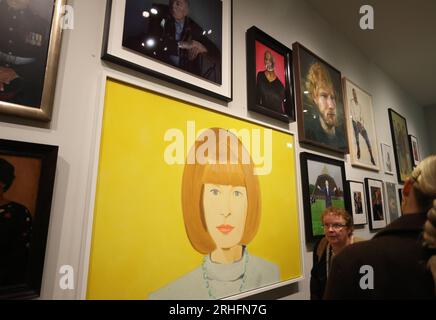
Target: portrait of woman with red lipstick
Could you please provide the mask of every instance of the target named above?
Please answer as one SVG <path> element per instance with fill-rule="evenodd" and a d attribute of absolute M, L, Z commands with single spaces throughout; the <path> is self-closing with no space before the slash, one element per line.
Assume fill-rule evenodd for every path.
<path fill-rule="evenodd" d="M 196 160 L 185 164 L 182 181 L 182 207 L 186 233 L 193 248 L 205 256 L 200 266 L 149 295 L 148 299 L 217 299 L 275 283 L 280 281 L 280 272 L 278 266 L 259 257 L 249 254 L 247 246 L 257 234 L 261 216 L 260 190 L 258 178 L 254 173 L 254 164 L 248 152 L 238 138 L 227 130 L 219 128 L 212 128 L 204 131 L 197 139 L 187 158 Z"/>

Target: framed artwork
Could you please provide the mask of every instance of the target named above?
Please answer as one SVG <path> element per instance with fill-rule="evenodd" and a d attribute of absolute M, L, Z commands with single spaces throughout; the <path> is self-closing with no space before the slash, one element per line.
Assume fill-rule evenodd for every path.
<path fill-rule="evenodd" d="M 345 113 L 347 121 L 349 148 L 351 164 L 355 166 L 376 171 L 379 171 L 379 158 L 377 136 L 375 126 L 372 96 L 345 77 L 343 79 L 343 86 L 345 101 Z"/>
<path fill-rule="evenodd" d="M 352 181 L 348 181 L 351 199 L 352 206 L 352 210 L 353 224 L 356 225 L 363 225 L 367 223 L 367 208 L 365 200 L 365 196 L 364 185 L 362 182 Z"/>
<path fill-rule="evenodd" d="M 232 0 L 212 0 L 208 1 L 198 0 L 146 0 L 142 1 L 130 0 L 108 0 L 106 18 L 102 59 L 118 64 L 206 95 L 226 101 L 232 101 Z"/>
<path fill-rule="evenodd" d="M 382 229 L 387 225 L 387 221 L 385 209 L 385 203 L 383 191 L 383 181 L 367 178 L 365 178 L 366 193 L 368 201 L 367 201 L 369 217 L 369 222 L 370 230 Z"/>
<path fill-rule="evenodd" d="M 409 141 L 412 158 L 413 165 L 416 166 L 420 163 L 421 159 L 419 147 L 417 138 L 415 136 L 411 135 L 409 135 Z"/>
<path fill-rule="evenodd" d="M 385 182 L 387 207 L 389 214 L 389 220 L 390 224 L 392 222 L 401 216 L 401 207 L 398 196 L 396 184 L 388 182 Z"/>
<path fill-rule="evenodd" d="M 384 170 L 386 174 L 394 175 L 394 156 L 393 152 L 392 147 L 386 144 L 382 143 L 381 146 L 383 162 Z"/>
<path fill-rule="evenodd" d="M 402 215 L 402 209 L 401 211 L 403 196 L 403 187 L 399 187 L 401 188 L 398 188 L 398 195 L 400 206 L 400 210 L 399 210 Z"/>
<path fill-rule="evenodd" d="M 300 158 L 302 182 L 306 237 L 308 242 L 318 239 L 324 235 L 324 231 L 322 226 L 321 215 L 326 208 L 331 207 L 343 208 L 350 212 L 351 207 L 350 202 L 349 191 L 347 187 L 344 162 L 308 153 L 301 153 Z"/>
<path fill-rule="evenodd" d="M 288 123 L 295 120 L 292 66 L 292 51 L 282 44 L 254 26 L 246 32 L 247 68 L 247 92 L 248 110 L 254 111 L 277 119 Z"/>
<path fill-rule="evenodd" d="M 96 185 L 89 270 L 86 290 L 88 299 L 220 299 L 226 297 L 238 298 L 293 282 L 302 278 L 302 248 L 300 236 L 295 163 L 295 143 L 293 135 L 193 105 L 177 99 L 158 94 L 114 80 L 108 79 L 106 83 L 101 145 Z M 129 98 L 130 112 L 125 112 L 125 98 Z M 128 135 L 130 143 L 121 143 Z M 120 209 L 124 218 L 119 219 Z"/>
<path fill-rule="evenodd" d="M 408 138 L 407 124 L 406 119 L 392 109 L 390 108 L 388 109 L 389 115 L 391 132 L 396 163 L 397 174 L 399 183 L 404 183 L 407 178 L 411 175 L 413 169 L 412 158 Z"/>
<path fill-rule="evenodd" d="M 298 125 L 299 139 L 300 143 L 305 143 L 320 147 L 343 154 L 348 154 L 348 145 L 345 115 L 341 81 L 341 73 L 336 69 L 316 55 L 298 43 L 293 43 L 293 60 L 295 76 L 295 83 L 296 105 Z"/>
<path fill-rule="evenodd" d="M 36 0 L 34 1 L 0 1 L 0 31 L 2 35 L 0 39 L 0 113 L 18 117 L 46 121 L 51 119 L 59 57 L 60 53 L 62 12 L 66 0 Z"/>
<path fill-rule="evenodd" d="M 0 299 L 22 299 L 39 297 L 41 286 L 51 205 L 58 150 L 58 146 L 45 145 L 7 140 L 0 139 L 0 261 L 1 265 L 0 272 Z"/>

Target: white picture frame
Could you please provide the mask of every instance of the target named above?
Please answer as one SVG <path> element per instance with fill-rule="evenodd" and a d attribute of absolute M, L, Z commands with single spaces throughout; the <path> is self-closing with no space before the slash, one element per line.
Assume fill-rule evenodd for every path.
<path fill-rule="evenodd" d="M 412 135 L 409 135 L 410 150 L 413 164 L 415 167 L 418 166 L 421 161 L 421 157 L 419 145 L 418 141 L 416 137 Z"/>
<path fill-rule="evenodd" d="M 380 164 L 379 156 L 377 136 L 374 118 L 372 96 L 348 79 L 344 77 L 342 80 L 344 97 L 345 114 L 346 116 L 350 158 L 352 166 L 358 167 L 374 171 L 380 171 Z"/>
<path fill-rule="evenodd" d="M 393 175 L 395 174 L 395 170 L 394 166 L 395 160 L 393 152 L 392 146 L 388 145 L 384 143 L 381 143 L 382 157 L 383 161 L 383 165 L 384 171 L 386 174 Z"/>
<path fill-rule="evenodd" d="M 387 224 L 387 219 L 385 201 L 384 189 L 383 182 L 380 180 L 365 178 L 366 195 L 368 200 L 367 202 L 368 210 L 369 222 L 369 226 L 371 231 L 384 228 Z"/>

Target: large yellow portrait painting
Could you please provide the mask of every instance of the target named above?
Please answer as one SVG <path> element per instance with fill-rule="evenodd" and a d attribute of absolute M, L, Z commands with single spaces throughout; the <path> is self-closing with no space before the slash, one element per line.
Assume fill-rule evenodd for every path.
<path fill-rule="evenodd" d="M 298 279 L 302 276 L 302 268 L 295 169 L 294 137 L 290 134 L 269 128 L 112 80 L 107 80 L 106 89 L 89 269 L 87 292 L 87 299 L 220 299 Z"/>

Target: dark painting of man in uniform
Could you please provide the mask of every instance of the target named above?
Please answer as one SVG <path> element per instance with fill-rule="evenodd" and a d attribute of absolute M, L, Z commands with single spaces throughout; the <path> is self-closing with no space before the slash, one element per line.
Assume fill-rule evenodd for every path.
<path fill-rule="evenodd" d="M 53 11 L 53 1 L 41 0 L 0 0 L 0 101 L 7 102 L 32 107 L 39 108 L 41 104 L 43 89 L 51 25 L 50 21 Z"/>
<path fill-rule="evenodd" d="M 34 208 L 36 197 L 36 188 L 33 187 L 37 184 L 39 178 L 38 161 L 34 159 L 26 160 L 24 157 L 24 162 L 16 158 L 6 160 L 3 156 L 0 156 L 0 286 L 12 286 L 25 283 L 31 246 L 30 246 L 32 234 L 32 215 L 27 206 Z M 16 168 L 11 162 L 15 162 L 19 166 L 24 163 L 32 163 L 33 168 L 29 169 L 34 172 L 28 176 L 26 172 L 17 173 Z M 27 178 L 32 186 L 29 188 L 25 186 Z M 32 169 L 36 168 L 36 172 Z"/>
<path fill-rule="evenodd" d="M 126 6 L 123 39 L 123 46 L 130 49 L 188 72 L 215 83 L 221 84 L 222 13 L 222 2 L 218 0 L 147 0 L 143 1 L 131 0 L 126 0 Z"/>
<path fill-rule="evenodd" d="M 284 57 L 257 42 L 256 43 L 256 69 L 261 69 L 257 72 L 256 83 L 256 103 L 261 106 L 268 108 L 278 113 L 286 114 L 284 106 L 285 98 L 285 91 L 284 80 L 285 76 Z M 258 63 L 260 59 L 263 63 Z"/>

